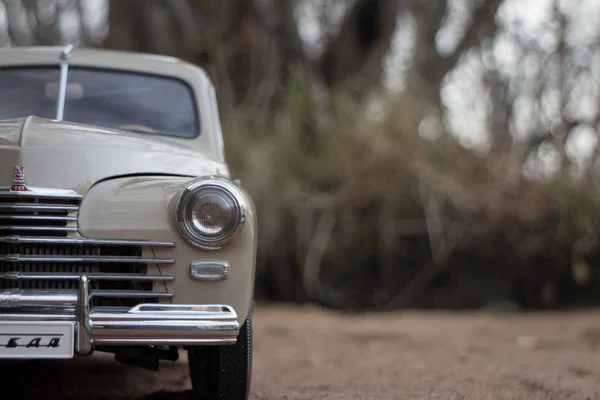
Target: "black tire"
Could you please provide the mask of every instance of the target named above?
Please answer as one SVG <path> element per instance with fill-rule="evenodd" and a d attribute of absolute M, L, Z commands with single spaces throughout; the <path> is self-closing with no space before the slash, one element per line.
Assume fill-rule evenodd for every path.
<path fill-rule="evenodd" d="M 190 377 L 193 389 L 200 399 L 210 400 L 214 399 L 229 400 L 247 400 L 250 392 L 252 369 L 252 342 L 253 338 L 252 331 L 252 316 L 249 312 L 244 324 L 240 330 L 235 345 L 192 347 L 188 349 L 188 360 Z"/>

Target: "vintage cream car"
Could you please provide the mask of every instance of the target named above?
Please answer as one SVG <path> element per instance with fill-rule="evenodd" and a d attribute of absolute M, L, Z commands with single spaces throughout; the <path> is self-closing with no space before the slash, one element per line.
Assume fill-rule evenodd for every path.
<path fill-rule="evenodd" d="M 223 151 L 223 141 L 214 87 L 203 69 L 170 57 L 92 49 L 65 47 L 4 48 L 0 50 L 0 359 L 55 359 L 89 355 L 96 351 L 115 353 L 115 360 L 156 370 L 160 359 L 177 361 L 180 349 L 187 349 L 191 382 L 201 398 L 246 399 L 250 388 L 252 359 L 252 312 L 256 247 L 256 214 L 250 198 L 239 182 L 231 180 Z"/>

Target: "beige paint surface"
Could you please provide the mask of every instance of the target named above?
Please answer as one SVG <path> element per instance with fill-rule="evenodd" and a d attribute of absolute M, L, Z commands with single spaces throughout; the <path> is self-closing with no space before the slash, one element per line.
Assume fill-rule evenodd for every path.
<path fill-rule="evenodd" d="M 256 249 L 256 216 L 251 200 L 247 198 L 246 222 L 240 235 L 223 249 L 208 251 L 191 246 L 179 233 L 175 224 L 175 211 L 178 199 L 186 184 L 196 177 L 215 175 L 229 177 L 229 170 L 223 155 L 221 128 L 212 84 L 202 69 L 168 57 L 102 50 L 74 49 L 69 64 L 155 73 L 184 79 L 193 89 L 200 117 L 201 134 L 193 139 L 187 139 L 137 133 L 28 116 L 17 119 L 0 121 L 0 187 L 10 186 L 13 181 L 15 165 L 24 165 L 27 185 L 35 188 L 71 189 L 84 196 L 79 215 L 77 236 L 92 238 L 172 241 L 177 245 L 173 248 L 152 249 L 157 257 L 176 257 L 176 265 L 148 267 L 152 270 L 175 274 L 175 280 L 166 286 L 176 294 L 172 301 L 179 304 L 227 304 L 233 306 L 241 324 L 248 312 L 253 290 Z M 7 66 L 60 64 L 60 48 L 12 48 L 0 50 L 0 68 Z M 189 275 L 190 262 L 199 260 L 220 260 L 228 262 L 231 270 L 226 280 L 213 282 L 192 280 Z"/>

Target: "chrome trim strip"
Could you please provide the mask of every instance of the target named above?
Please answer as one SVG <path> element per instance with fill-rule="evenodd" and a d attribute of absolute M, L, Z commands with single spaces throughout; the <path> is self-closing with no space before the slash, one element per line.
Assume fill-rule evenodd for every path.
<path fill-rule="evenodd" d="M 28 215 L 13 215 L 15 214 L 8 215 L 4 215 L 0 214 L 0 220 L 15 220 L 38 221 L 66 221 L 64 222 L 73 221 L 77 221 L 77 217 L 71 216 L 50 216 Z"/>
<path fill-rule="evenodd" d="M 139 315 L 143 315 L 146 313 L 151 312 L 156 316 L 160 315 L 169 316 L 174 312 L 178 313 L 181 316 L 188 314 L 194 315 L 200 311 L 211 318 L 229 318 L 226 313 L 232 310 L 231 306 L 215 304 L 203 305 L 191 305 L 169 304 L 155 304 L 150 303 L 146 304 L 139 304 L 128 310 L 130 314 L 138 313 Z"/>
<path fill-rule="evenodd" d="M 67 205 L 45 204 L 25 204 L 27 203 L 19 204 L 10 203 L 8 204 L 0 204 L 0 210 L 23 211 L 46 211 L 50 212 L 57 211 L 78 211 L 80 207 L 73 205 Z"/>
<path fill-rule="evenodd" d="M 72 321 L 74 322 L 78 320 L 71 306 L 72 313 L 68 314 L 60 314 L 56 312 L 63 310 L 61 309 L 57 310 L 53 313 L 12 313 L 8 313 L 0 314 L 0 321 Z M 11 311 L 10 309 L 6 309 L 2 308 L 2 312 Z"/>
<path fill-rule="evenodd" d="M 106 297 L 123 298 L 170 298 L 174 296 L 174 293 L 170 292 L 158 292 L 146 291 L 124 290 L 92 290 L 90 296 L 93 297 L 101 297 L 108 298 Z"/>
<path fill-rule="evenodd" d="M 175 328 L 169 325 L 166 329 L 160 330 L 153 325 L 148 326 L 136 327 L 134 332 L 140 335 L 142 331 L 153 337 L 148 338 L 132 337 L 128 331 L 133 329 L 130 327 L 122 327 L 120 326 L 113 330 L 109 330 L 103 327 L 101 332 L 106 335 L 120 335 L 124 336 L 120 338 L 105 338 L 94 336 L 93 345 L 117 346 L 134 345 L 188 346 L 199 345 L 205 346 L 212 345 L 232 345 L 236 343 L 236 337 L 220 337 L 212 339 L 204 337 L 200 338 L 198 336 L 199 326 L 202 326 L 203 332 L 215 331 L 215 326 L 219 327 L 221 325 L 204 323 L 203 325 L 195 324 L 184 331 L 179 327 Z M 222 329 L 231 336 L 230 332 L 234 332 L 233 326 L 236 326 L 232 324 Z M 238 328 L 235 332 L 240 332 Z"/>
<path fill-rule="evenodd" d="M 174 242 L 143 240 L 117 240 L 99 239 L 77 238 L 51 237 L 15 236 L 0 236 L 0 243 L 7 243 L 22 244 L 30 243 L 56 245 L 64 244 L 69 245 L 96 245 L 100 246 L 105 245 L 142 246 L 163 247 L 176 247 Z"/>
<path fill-rule="evenodd" d="M 0 308 L 14 308 L 36 306 L 63 305 L 74 305 L 78 304 L 78 291 L 74 289 L 63 290 L 33 289 L 5 289 L 0 291 Z M 126 290 L 88 290 L 89 293 L 88 298 L 147 298 L 170 298 L 175 295 L 170 292 L 161 292 Z M 80 285 L 84 277 L 89 284 L 89 279 L 84 275 L 79 279 Z"/>
<path fill-rule="evenodd" d="M 35 255 L 9 254 L 9 255 L 0 256 L 0 261 L 16 263 L 34 263 L 38 262 L 57 263 L 128 263 L 161 264 L 174 264 L 176 259 L 158 258 L 145 258 L 133 256 L 71 256 Z"/>
<path fill-rule="evenodd" d="M 74 190 L 60 189 L 41 188 L 33 187 L 28 187 L 29 191 L 25 192 L 21 192 L 11 191 L 11 187 L 0 187 L 0 195 L 4 198 L 39 197 L 41 198 L 48 197 L 52 199 L 67 200 L 82 200 L 84 196 L 77 194 Z"/>
<path fill-rule="evenodd" d="M 51 305 L 65 305 L 77 303 L 77 292 L 73 290 L 34 290 L 12 289 L 0 290 L 0 308 L 19 308 L 23 306 L 40 305 L 46 306 Z"/>
<path fill-rule="evenodd" d="M 29 226 L 7 225 L 0 225 L 0 231 L 41 231 L 64 232 L 77 232 L 77 227 L 70 227 L 64 226 L 66 227 L 46 226 Z"/>
<path fill-rule="evenodd" d="M 113 280 L 118 281 L 122 280 L 139 281 L 171 281 L 176 278 L 172 275 L 154 275 L 146 274 L 124 273 L 54 273 L 50 272 L 46 273 L 12 271 L 10 272 L 0 273 L 0 279 L 13 280 L 79 280 L 82 276 L 86 276 L 91 280 Z"/>
<path fill-rule="evenodd" d="M 75 349 L 78 354 L 84 355 L 88 355 L 92 353 L 90 314 L 90 306 L 89 301 L 90 297 L 89 282 L 88 276 L 80 276 L 79 282 L 78 295 L 77 307 L 76 308 L 77 320 L 81 322 L 76 325 L 76 332 L 77 332 L 75 345 Z"/>

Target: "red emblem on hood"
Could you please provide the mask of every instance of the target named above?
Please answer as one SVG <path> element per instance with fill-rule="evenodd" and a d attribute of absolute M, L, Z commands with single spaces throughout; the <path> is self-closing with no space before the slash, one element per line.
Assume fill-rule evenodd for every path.
<path fill-rule="evenodd" d="M 29 191 L 25 183 L 25 181 L 24 166 L 16 166 L 15 169 L 14 179 L 13 184 L 10 190 L 13 191 L 18 191 L 20 192 Z"/>

